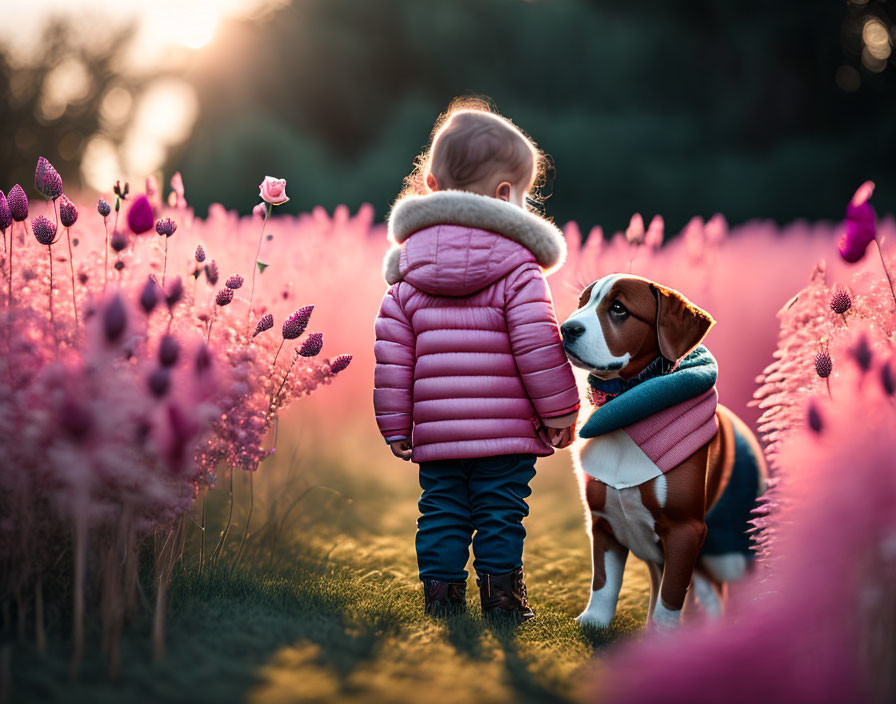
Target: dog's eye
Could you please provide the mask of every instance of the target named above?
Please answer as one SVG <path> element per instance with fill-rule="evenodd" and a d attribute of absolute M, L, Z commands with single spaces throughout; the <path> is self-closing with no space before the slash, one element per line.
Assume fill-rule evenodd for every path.
<path fill-rule="evenodd" d="M 614 301 L 610 306 L 609 311 L 612 316 L 617 320 L 621 320 L 625 318 L 629 315 L 629 311 L 625 307 L 625 306 L 618 301 Z"/>

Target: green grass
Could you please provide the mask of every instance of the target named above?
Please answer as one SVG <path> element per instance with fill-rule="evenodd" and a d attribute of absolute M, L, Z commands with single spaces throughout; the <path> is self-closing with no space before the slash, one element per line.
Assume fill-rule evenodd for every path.
<path fill-rule="evenodd" d="M 256 479 L 254 534 L 265 535 L 265 515 L 281 514 L 308 486 L 328 486 L 310 491 L 292 508 L 270 555 L 260 543 L 252 551 L 255 561 L 236 571 L 210 570 L 199 577 L 191 563 L 177 569 L 171 584 L 164 659 L 153 663 L 148 612 L 127 625 L 122 647 L 122 669 L 116 682 L 108 679 L 95 624 L 88 634 L 89 654 L 76 684 L 66 678 L 70 644 L 58 617 L 52 626 L 46 654 L 38 654 L 31 643 L 13 644 L 11 702 L 40 701 L 92 702 L 149 701 L 281 703 L 296 701 L 419 702 L 425 698 L 443 702 L 567 701 L 577 699 L 596 652 L 620 636 L 639 627 L 646 607 L 646 573 L 638 563 L 629 566 L 618 616 L 609 632 L 582 631 L 573 621 L 589 594 L 590 561 L 576 484 L 563 458 L 541 463 L 531 504 L 526 554 L 527 583 L 538 618 L 516 629 L 485 624 L 480 620 L 475 585 L 470 581 L 470 613 L 442 621 L 424 617 L 413 549 L 417 489 L 412 467 L 381 463 L 382 471 L 337 471 L 331 466 L 303 469 L 300 481 L 280 464 L 263 469 Z M 241 533 L 247 487 L 241 476 L 237 484 L 236 536 Z M 225 509 L 222 491 L 209 502 L 219 523 Z"/>

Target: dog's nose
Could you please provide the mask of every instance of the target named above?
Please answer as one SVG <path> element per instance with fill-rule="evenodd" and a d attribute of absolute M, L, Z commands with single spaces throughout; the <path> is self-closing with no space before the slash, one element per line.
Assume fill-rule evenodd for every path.
<path fill-rule="evenodd" d="M 576 321 L 567 321 L 560 328 L 562 336 L 565 342 L 572 342 L 585 333 L 586 329 L 583 323 Z"/>

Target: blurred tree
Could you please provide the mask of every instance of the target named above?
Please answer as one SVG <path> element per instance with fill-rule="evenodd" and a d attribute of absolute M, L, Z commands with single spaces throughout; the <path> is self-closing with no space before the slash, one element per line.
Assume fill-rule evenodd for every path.
<path fill-rule="evenodd" d="M 80 167 L 86 143 L 91 136 L 104 133 L 113 143 L 120 141 L 128 116 L 123 114 L 120 125 L 114 125 L 104 118 L 103 103 L 108 87 L 121 81 L 120 60 L 132 40 L 134 27 L 126 27 L 107 34 L 104 39 L 71 32 L 65 18 L 56 18 L 49 21 L 37 43 L 42 51 L 28 64 L 15 63 L 6 53 L 0 55 L 0 132 L 6 136 L 0 143 L 0 187 L 6 191 L 17 181 L 29 192 L 38 155 L 47 157 L 63 175 L 68 190 L 80 186 Z M 143 81 L 134 77 L 129 84 L 129 89 L 139 91 Z"/>

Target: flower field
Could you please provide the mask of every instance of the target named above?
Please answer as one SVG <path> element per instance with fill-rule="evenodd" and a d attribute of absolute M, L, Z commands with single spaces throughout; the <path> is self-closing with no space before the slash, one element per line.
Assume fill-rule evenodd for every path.
<path fill-rule="evenodd" d="M 730 614 L 722 623 L 695 623 L 666 638 L 635 638 L 617 647 L 612 641 L 641 627 L 646 606 L 646 581 L 640 565 L 630 565 L 619 613 L 610 634 L 581 631 L 572 620 L 587 600 L 590 566 L 582 510 L 567 452 L 538 464 L 525 562 L 538 619 L 517 633 L 489 630 L 472 616 L 442 624 L 422 619 L 413 555 L 416 476 L 393 458 L 377 432 L 372 410 L 373 322 L 384 288 L 379 266 L 387 245 L 380 207 L 280 215 L 286 184 L 265 178 L 256 212 L 243 218 L 216 205 L 201 219 L 189 207 L 189 183 L 117 185 L 99 200 L 64 193 L 61 176 L 43 159 L 31 187 L 14 186 L 0 198 L 0 227 L 3 231 L 0 396 L 0 573 L 4 597 L 3 693 L 103 700 L 110 679 L 132 696 L 228 701 L 417 701 L 421 685 L 447 701 L 482 700 L 717 701 L 722 690 L 729 701 L 845 701 L 858 691 L 868 701 L 888 701 L 893 692 L 894 567 L 893 452 L 896 304 L 884 264 L 893 272 L 896 222 L 873 212 L 868 184 L 847 205 L 845 223 L 749 223 L 731 228 L 722 216 L 692 219 L 681 233 L 664 233 L 663 220 L 634 217 L 626 232 L 581 231 L 574 222 L 564 226 L 569 252 L 565 266 L 549 279 L 559 319 L 569 316 L 584 285 L 612 271 L 631 271 L 679 289 L 718 320 L 706 343 L 720 362 L 720 400 L 755 427 L 764 440 L 775 476 L 756 522 L 761 561 L 752 580 L 730 595 Z M 722 653 L 731 655 L 709 670 L 691 666 Z M 196 666 L 187 678 L 183 659 Z"/>

